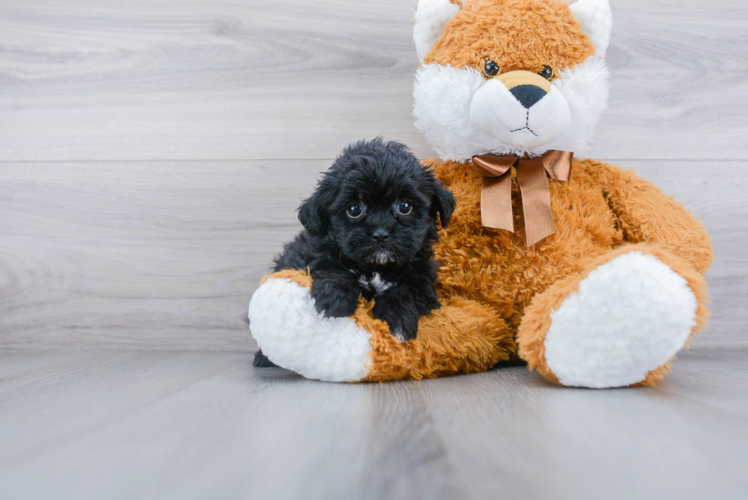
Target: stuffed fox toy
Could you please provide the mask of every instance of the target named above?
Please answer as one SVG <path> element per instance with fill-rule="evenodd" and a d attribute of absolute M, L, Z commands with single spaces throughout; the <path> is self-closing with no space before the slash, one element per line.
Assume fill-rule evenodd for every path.
<path fill-rule="evenodd" d="M 378 381 L 427 378 L 488 370 L 501 362 L 522 360 L 549 380 L 565 386 L 605 388 L 653 384 L 669 371 L 671 359 L 704 324 L 708 314 L 705 275 L 712 261 L 711 243 L 701 223 L 671 198 L 634 173 L 596 161 L 576 159 L 586 149 L 608 97 L 606 55 L 613 20 L 608 0 L 580 0 L 570 5 L 562 0 L 419 0 L 413 37 L 421 64 L 416 76 L 413 107 L 417 125 L 440 157 L 430 162 L 440 180 L 453 191 L 458 203 L 448 228 L 442 228 L 435 252 L 440 265 L 438 291 L 442 307 L 421 318 L 417 339 L 401 343 L 391 335 L 386 324 L 371 317 L 372 304 L 363 300 L 350 318 L 323 319 L 315 310 L 309 291 L 313 279 L 306 273 L 288 270 L 267 277 L 253 296 L 249 311 L 252 333 L 267 356 L 276 363 L 308 378 L 332 381 Z"/>

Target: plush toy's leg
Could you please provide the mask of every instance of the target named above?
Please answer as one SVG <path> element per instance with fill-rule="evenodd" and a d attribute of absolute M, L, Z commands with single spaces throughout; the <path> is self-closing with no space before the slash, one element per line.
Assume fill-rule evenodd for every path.
<path fill-rule="evenodd" d="M 372 304 L 361 300 L 355 314 L 349 318 L 324 319 L 316 311 L 309 291 L 312 281 L 304 272 L 284 271 L 270 276 L 253 295 L 249 310 L 250 327 L 253 335 L 267 357 L 278 366 L 295 371 L 308 378 L 331 381 L 378 381 L 429 378 L 446 375 L 484 371 L 501 361 L 511 359 L 516 351 L 513 335 L 502 319 L 490 308 L 470 300 L 451 298 L 439 309 L 421 318 L 417 340 L 401 343 L 390 334 L 387 324 L 371 317 Z"/>
<path fill-rule="evenodd" d="M 312 280 L 306 273 L 298 271 L 282 271 L 271 276 L 263 282 L 253 295 L 249 307 L 249 317 L 252 334 L 267 358 L 277 365 L 296 372 L 307 378 L 329 381 L 359 381 L 368 375 L 367 365 L 371 349 L 371 334 L 348 318 L 325 318 L 317 313 L 310 292 Z"/>
<path fill-rule="evenodd" d="M 519 355 L 527 361 L 530 368 L 535 369 L 552 381 L 568 386 L 599 388 L 621 387 L 639 384 L 651 385 L 669 370 L 669 361 L 704 324 L 708 315 L 705 280 L 694 268 L 662 246 L 646 244 L 624 246 L 588 263 L 583 272 L 566 277 L 535 297 L 526 309 L 518 333 Z"/>

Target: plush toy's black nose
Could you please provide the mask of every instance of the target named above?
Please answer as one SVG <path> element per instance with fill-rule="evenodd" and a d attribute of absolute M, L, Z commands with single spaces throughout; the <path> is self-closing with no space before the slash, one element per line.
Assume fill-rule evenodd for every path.
<path fill-rule="evenodd" d="M 386 241 L 390 236 L 389 232 L 386 229 L 382 228 L 377 228 L 372 234 L 374 240 L 381 242 Z"/>
<path fill-rule="evenodd" d="M 534 85 L 525 84 L 527 85 L 520 85 L 511 89 L 510 92 L 525 108 L 529 109 L 548 94 L 544 89 Z"/>

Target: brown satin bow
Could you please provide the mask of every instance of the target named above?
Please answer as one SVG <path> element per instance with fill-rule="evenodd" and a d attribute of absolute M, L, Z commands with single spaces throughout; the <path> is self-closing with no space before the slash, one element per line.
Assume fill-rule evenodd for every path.
<path fill-rule="evenodd" d="M 568 181 L 571 173 L 573 153 L 551 150 L 540 157 L 532 158 L 522 158 L 512 155 L 497 155 L 489 154 L 474 156 L 472 160 L 476 172 L 483 176 L 483 183 L 481 195 L 481 212 L 483 226 L 514 232 L 512 205 L 512 192 L 511 169 L 515 167 L 521 192 L 525 224 L 526 244 L 529 247 L 553 234 L 555 229 L 551 206 L 550 193 L 547 177 L 559 181 Z"/>

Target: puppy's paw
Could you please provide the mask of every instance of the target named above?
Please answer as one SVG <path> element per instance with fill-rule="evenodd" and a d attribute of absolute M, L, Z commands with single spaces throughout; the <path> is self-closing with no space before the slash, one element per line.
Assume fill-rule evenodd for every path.
<path fill-rule="evenodd" d="M 375 318 L 382 320 L 387 322 L 393 335 L 401 342 L 416 339 L 420 315 L 413 305 L 402 301 L 397 296 L 385 296 L 375 298 L 375 305 L 372 312 Z"/>
<path fill-rule="evenodd" d="M 317 312 L 324 315 L 324 317 L 329 318 L 347 317 L 353 315 L 357 307 L 359 295 L 359 290 L 355 287 L 340 287 L 338 283 L 329 279 L 321 278 L 314 281 L 312 285 L 311 294 L 314 301 Z"/>

